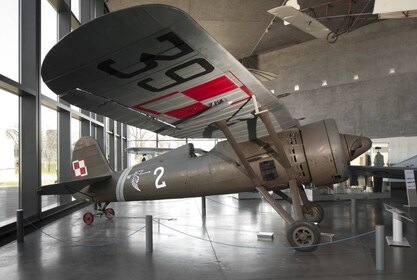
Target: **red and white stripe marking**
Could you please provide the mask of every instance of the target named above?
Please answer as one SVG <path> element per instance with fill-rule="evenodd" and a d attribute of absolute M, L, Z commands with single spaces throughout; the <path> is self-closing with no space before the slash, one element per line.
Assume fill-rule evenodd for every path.
<path fill-rule="evenodd" d="M 231 73 L 231 75 L 223 75 L 207 82 L 187 89 L 180 92 L 176 91 L 159 97 L 134 106 L 134 109 L 154 115 L 163 115 L 171 119 L 184 119 L 194 115 L 204 110 L 209 108 L 211 103 L 219 100 L 225 98 L 229 101 L 231 105 L 244 101 L 250 98 L 254 94 Z"/>
<path fill-rule="evenodd" d="M 75 177 L 77 178 L 87 176 L 88 174 L 87 168 L 84 160 L 75 160 L 77 161 L 73 161 L 72 164 L 74 172 Z"/>

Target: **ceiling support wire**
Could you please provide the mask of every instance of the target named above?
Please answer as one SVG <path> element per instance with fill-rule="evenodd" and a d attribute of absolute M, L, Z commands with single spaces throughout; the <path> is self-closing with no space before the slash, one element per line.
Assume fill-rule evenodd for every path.
<path fill-rule="evenodd" d="M 364 7 L 361 12 L 361 14 L 363 14 L 365 10 L 368 6 L 371 1 L 372 0 L 368 0 L 368 1 Z M 354 21 L 350 27 L 349 28 L 349 29 L 353 28 L 354 25 L 361 15 L 359 15 Z"/>
<path fill-rule="evenodd" d="M 268 33 L 269 29 L 272 25 L 273 24 L 276 17 L 277 16 L 273 16 L 272 20 L 270 22 L 267 27 L 264 31 L 262 35 L 261 35 L 259 39 L 251 51 L 248 57 L 252 56 L 258 46 L 262 40 L 266 33 Z M 283 6 L 287 1 L 288 0 L 284 0 L 280 6 Z"/>

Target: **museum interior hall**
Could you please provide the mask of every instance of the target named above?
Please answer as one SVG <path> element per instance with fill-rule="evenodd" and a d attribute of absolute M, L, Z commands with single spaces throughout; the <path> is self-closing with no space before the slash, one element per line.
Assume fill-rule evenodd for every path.
<path fill-rule="evenodd" d="M 415 279 L 417 272 L 417 196 L 415 179 L 417 169 L 417 0 L 12 0 L 0 0 L 0 279 L 260 279 Z"/>

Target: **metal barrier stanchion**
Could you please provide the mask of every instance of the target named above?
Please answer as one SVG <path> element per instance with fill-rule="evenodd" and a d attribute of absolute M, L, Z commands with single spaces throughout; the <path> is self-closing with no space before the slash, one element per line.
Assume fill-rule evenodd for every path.
<path fill-rule="evenodd" d="M 23 243 L 24 241 L 24 224 L 23 213 L 23 209 L 18 209 L 17 212 L 16 229 L 17 227 L 17 242 L 19 243 Z"/>
<path fill-rule="evenodd" d="M 204 195 L 202 198 L 202 216 L 206 216 L 206 198 Z"/>
<path fill-rule="evenodd" d="M 384 225 L 376 225 L 375 232 L 375 242 L 376 254 L 375 252 L 376 260 L 376 270 L 380 271 L 384 270 L 385 259 L 384 254 Z"/>
<path fill-rule="evenodd" d="M 149 253 L 153 252 L 153 220 L 152 215 L 146 215 L 146 252 Z"/>
<path fill-rule="evenodd" d="M 352 225 L 356 225 L 357 221 L 356 204 L 356 199 L 352 198 L 351 201 L 351 223 Z"/>

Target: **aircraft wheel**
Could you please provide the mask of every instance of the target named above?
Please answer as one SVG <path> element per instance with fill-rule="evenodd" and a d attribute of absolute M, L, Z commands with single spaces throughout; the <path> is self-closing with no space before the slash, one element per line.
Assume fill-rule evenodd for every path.
<path fill-rule="evenodd" d="M 337 41 L 338 37 L 338 35 L 336 33 L 332 32 L 330 32 L 327 36 L 327 41 L 330 43 L 335 43 Z"/>
<path fill-rule="evenodd" d="M 324 211 L 320 204 L 319 204 L 316 202 L 310 202 L 311 210 L 309 211 L 304 211 L 304 215 L 306 220 L 310 222 L 320 223 L 323 220 L 324 216 Z"/>
<path fill-rule="evenodd" d="M 318 246 L 313 246 L 320 242 L 320 238 L 321 234 L 319 229 L 314 223 L 304 220 L 296 221 L 290 224 L 287 231 L 287 237 L 288 241 L 293 248 L 298 251 L 304 252 L 308 252 L 316 250 Z"/>
<path fill-rule="evenodd" d="M 109 220 L 110 220 L 114 217 L 115 213 L 114 209 L 110 208 L 107 208 L 105 211 L 105 217 Z"/>
<path fill-rule="evenodd" d="M 94 222 L 94 216 L 93 214 L 88 212 L 89 213 L 85 213 L 83 216 L 83 220 L 85 224 L 90 225 Z"/>

